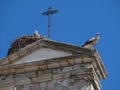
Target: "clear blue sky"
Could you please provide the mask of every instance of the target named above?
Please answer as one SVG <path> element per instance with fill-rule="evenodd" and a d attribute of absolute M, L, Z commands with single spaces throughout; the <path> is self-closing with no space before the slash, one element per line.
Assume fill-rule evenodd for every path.
<path fill-rule="evenodd" d="M 5 57 L 8 49 L 12 41 L 13 41 L 18 37 L 25 35 L 32 35 L 35 29 L 37 28 L 40 34 L 47 36 L 47 16 L 45 16 L 41 15 L 41 13 L 47 10 L 49 6 L 51 6 L 55 9 L 59 10 L 59 13 L 54 14 L 52 17 L 51 38 L 53 40 L 68 43 L 77 45 L 81 45 L 88 39 L 94 36 L 98 31 L 100 34 L 100 38 L 99 42 L 95 47 L 98 51 L 104 63 L 109 75 L 106 79 L 101 81 L 102 85 L 102 90 L 120 90 L 120 55 L 120 24 L 120 0 L 0 0 L 0 53 L 0 58 L 1 58 Z"/>

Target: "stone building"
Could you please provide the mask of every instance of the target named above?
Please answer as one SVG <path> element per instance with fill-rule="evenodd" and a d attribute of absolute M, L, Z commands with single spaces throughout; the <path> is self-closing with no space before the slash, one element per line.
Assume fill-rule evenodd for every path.
<path fill-rule="evenodd" d="M 104 66 L 102 61 L 96 49 L 92 49 L 82 48 L 82 47 L 64 43 L 43 39 L 45 38 L 35 39 L 35 38 L 31 40 L 31 39 L 21 37 L 26 40 L 19 41 L 22 39 L 18 39 L 12 44 L 8 54 L 6 57 L 0 60 L 0 90 L 101 90 L 101 85 L 99 81 L 106 78 L 107 77 L 107 73 Z M 27 40 L 28 40 L 28 44 L 25 44 Z"/>

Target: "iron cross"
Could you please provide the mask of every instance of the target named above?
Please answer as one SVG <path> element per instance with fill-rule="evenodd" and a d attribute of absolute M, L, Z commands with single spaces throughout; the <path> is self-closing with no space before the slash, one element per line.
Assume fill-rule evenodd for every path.
<path fill-rule="evenodd" d="M 50 32 L 51 22 L 51 18 L 52 14 L 59 12 L 58 11 L 58 10 L 51 9 L 53 8 L 50 6 L 47 11 L 42 13 L 44 15 L 48 16 L 48 39 L 50 39 Z"/>

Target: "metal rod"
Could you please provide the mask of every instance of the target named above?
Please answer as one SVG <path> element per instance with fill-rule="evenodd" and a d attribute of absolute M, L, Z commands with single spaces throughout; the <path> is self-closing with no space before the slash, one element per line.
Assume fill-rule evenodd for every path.
<path fill-rule="evenodd" d="M 48 18 L 48 39 L 50 39 L 50 33 L 51 23 L 50 19 L 51 15 L 49 13 Z"/>

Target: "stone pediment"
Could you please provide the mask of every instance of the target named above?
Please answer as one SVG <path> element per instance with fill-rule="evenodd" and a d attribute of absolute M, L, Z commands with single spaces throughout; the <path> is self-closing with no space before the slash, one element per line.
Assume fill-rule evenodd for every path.
<path fill-rule="evenodd" d="M 87 55 L 91 54 L 91 50 L 82 48 L 78 46 L 67 44 L 53 41 L 47 40 L 39 40 L 35 42 L 26 46 L 27 47 L 23 48 L 16 52 L 12 54 L 7 56 L 7 57 L 0 61 L 1 66 L 2 65 L 11 64 L 17 64 L 26 63 L 38 61 L 51 59 L 65 57 L 69 56 L 73 56 L 76 53 L 80 54 L 84 53 L 85 56 L 85 54 Z"/>
<path fill-rule="evenodd" d="M 70 56 L 73 54 L 61 51 L 48 48 L 45 48 L 43 47 L 35 51 L 30 54 L 23 57 L 17 61 L 16 61 L 12 64 L 16 64 L 25 63 L 38 61 L 51 59 L 56 58 L 65 57 L 66 56 Z"/>

